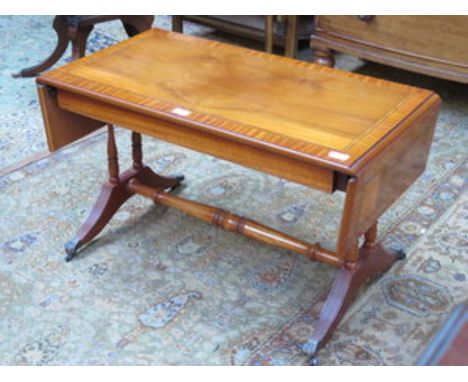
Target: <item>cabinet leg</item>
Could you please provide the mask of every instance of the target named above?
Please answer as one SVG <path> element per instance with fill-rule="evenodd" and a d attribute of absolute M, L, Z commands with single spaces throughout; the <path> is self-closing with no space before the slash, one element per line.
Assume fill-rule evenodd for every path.
<path fill-rule="evenodd" d="M 322 65 L 330 67 L 334 67 L 335 63 L 333 51 L 331 49 L 324 47 L 318 47 L 314 49 L 314 57 L 313 62 Z"/>

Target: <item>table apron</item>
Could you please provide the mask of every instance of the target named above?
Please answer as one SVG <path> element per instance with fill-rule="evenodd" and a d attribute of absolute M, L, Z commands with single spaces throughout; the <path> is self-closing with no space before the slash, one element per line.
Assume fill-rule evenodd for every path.
<path fill-rule="evenodd" d="M 182 125 L 176 124 L 82 96 L 58 89 L 58 103 L 61 108 L 71 112 L 97 120 L 117 125 L 147 135 L 239 164 L 257 170 L 314 188 L 324 192 L 331 193 L 335 190 L 335 171 L 307 162 L 250 145 L 250 144 L 212 134 Z M 67 126 L 67 129 L 73 129 L 73 126 Z"/>

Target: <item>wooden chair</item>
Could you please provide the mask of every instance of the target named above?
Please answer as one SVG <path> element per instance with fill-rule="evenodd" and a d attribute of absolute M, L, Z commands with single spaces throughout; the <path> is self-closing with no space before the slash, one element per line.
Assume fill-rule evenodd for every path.
<path fill-rule="evenodd" d="M 93 29 L 95 24 L 115 20 L 117 19 L 121 21 L 127 33 L 130 37 L 146 30 L 150 28 L 154 20 L 154 16 L 123 15 L 102 15 L 80 16 L 69 16 L 59 15 L 54 17 L 53 27 L 57 34 L 58 39 L 56 47 L 49 57 L 42 62 L 31 67 L 23 69 L 18 73 L 12 76 L 16 78 L 21 77 L 30 77 L 35 76 L 49 68 L 57 62 L 62 56 L 71 41 L 72 47 L 72 61 L 85 55 L 87 39 Z"/>

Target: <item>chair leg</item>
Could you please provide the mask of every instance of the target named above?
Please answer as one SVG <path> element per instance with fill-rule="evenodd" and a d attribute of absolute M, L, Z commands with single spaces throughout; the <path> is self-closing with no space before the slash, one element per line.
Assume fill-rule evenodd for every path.
<path fill-rule="evenodd" d="M 42 62 L 34 66 L 27 68 L 21 70 L 20 72 L 13 75 L 14 78 L 25 77 L 31 77 L 35 76 L 49 68 L 57 62 L 61 57 L 65 51 L 67 47 L 70 40 L 68 36 L 67 23 L 66 16 L 55 16 L 53 23 L 53 28 L 57 35 L 57 44 L 54 50 L 50 56 Z"/>
<path fill-rule="evenodd" d="M 90 34 L 94 27 L 92 24 L 88 26 L 82 27 L 78 26 L 70 31 L 71 36 L 72 48 L 72 60 L 78 59 L 84 56 L 86 52 L 86 48 L 87 40 Z"/>
<path fill-rule="evenodd" d="M 126 31 L 128 36 L 132 37 L 147 30 L 151 28 L 154 21 L 154 16 L 133 16 L 124 16 L 120 18 Z"/>

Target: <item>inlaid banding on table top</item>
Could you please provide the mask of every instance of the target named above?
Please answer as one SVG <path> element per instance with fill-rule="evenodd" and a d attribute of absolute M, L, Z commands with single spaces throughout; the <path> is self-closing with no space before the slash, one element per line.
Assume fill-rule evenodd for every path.
<path fill-rule="evenodd" d="M 323 67 L 308 63 L 198 38 L 155 29 L 50 72 L 39 78 L 39 82 L 97 99 L 104 99 L 111 104 L 127 109 L 136 110 L 155 117 L 207 130 L 212 133 L 238 139 L 273 150 L 285 150 L 293 156 L 315 163 L 324 163 L 334 168 L 344 170 L 352 168 L 356 161 L 361 159 L 374 144 L 382 140 L 411 114 L 416 112 L 434 94 L 429 91 Z M 260 63 L 267 61 L 298 68 L 290 77 L 279 80 L 290 90 L 293 85 L 304 94 L 310 95 L 317 91 L 317 95 L 307 101 L 314 105 L 311 110 L 322 114 L 317 123 L 309 112 L 305 113 L 296 121 L 296 116 L 290 113 L 297 109 L 289 104 L 282 108 L 281 97 L 271 98 L 263 81 L 259 83 L 265 93 L 255 93 L 257 97 L 265 94 L 266 99 L 277 102 L 281 111 L 277 115 L 274 107 L 256 114 L 255 107 L 244 100 L 244 109 L 237 104 L 230 105 L 236 93 L 224 93 L 219 105 L 213 102 L 213 94 L 205 101 L 201 93 L 190 94 L 183 86 L 180 90 L 176 86 L 181 80 L 171 88 L 166 83 L 169 66 L 164 63 L 153 66 L 167 75 L 160 84 L 153 78 L 149 86 L 138 80 L 143 88 L 138 92 L 130 85 L 135 79 L 125 70 L 121 72 L 123 62 L 131 59 L 130 53 L 114 59 L 123 60 L 119 65 L 113 65 L 114 55 L 129 45 L 133 47 L 150 38 L 162 45 L 170 43 L 167 49 L 174 49 L 176 57 L 180 52 L 181 46 L 173 48 L 173 44 L 195 44 L 212 49 L 216 52 L 228 52 L 229 57 L 237 52 L 258 62 L 253 72 L 258 73 Z M 378 97 L 390 106 L 381 116 L 377 111 L 371 111 L 372 119 L 366 119 L 366 114 L 354 109 L 352 113 L 350 107 L 337 103 L 335 113 L 329 100 L 325 109 L 321 110 L 320 103 L 323 95 L 330 97 L 333 84 L 328 86 L 322 75 L 356 84 L 358 91 L 372 90 L 374 86 L 390 90 L 377 92 Z M 250 73 L 248 68 L 237 73 L 235 89 L 243 97 L 242 87 L 244 83 L 238 73 Z M 195 55 L 192 59 L 206 60 L 216 53 L 202 51 L 201 56 Z M 339 159 L 329 155 L 330 151 L 337 151 L 347 155 L 347 160 Z M 179 63 L 173 73 L 175 77 L 183 75 L 185 66 Z M 216 86 L 223 91 L 223 84 L 206 83 L 216 95 Z M 267 77 L 276 75 L 279 70 L 274 66 L 268 68 Z M 151 85 L 164 100 L 152 94 Z M 221 55 L 220 62 L 224 63 L 227 58 Z M 347 121 L 355 126 L 348 130 Z M 196 84 L 192 78 L 187 87 Z M 183 110 L 185 113 L 175 113 L 174 110 Z M 199 99 L 203 101 L 199 105 L 195 102 Z M 127 88 L 120 83 L 127 82 Z M 199 72 L 189 72 L 193 76 Z M 247 117 L 235 118 L 243 115 Z"/>
<path fill-rule="evenodd" d="M 232 51 L 237 51 L 243 55 L 248 55 L 262 60 L 275 61 L 309 70 L 327 75 L 334 78 L 338 77 L 342 80 L 357 81 L 364 83 L 366 82 L 389 89 L 399 90 L 408 93 L 416 93 L 427 92 L 426 90 L 408 85 L 367 76 L 356 73 L 335 69 L 305 61 L 294 59 L 284 56 L 275 55 L 264 52 L 226 43 L 168 31 L 156 28 L 143 32 L 129 39 L 124 40 L 116 44 L 98 51 L 92 54 L 66 64 L 65 66 L 47 72 L 44 76 L 47 76 L 57 70 L 61 70 L 85 63 L 90 63 L 98 59 L 103 56 L 113 53 L 125 48 L 129 45 L 133 44 L 138 40 L 145 40 L 151 38 L 155 35 L 181 41 L 208 46 L 212 48 L 221 49 L 226 49 Z"/>
<path fill-rule="evenodd" d="M 241 136 L 243 141 L 247 140 L 263 146 L 267 143 L 270 148 L 278 147 L 281 151 L 288 151 L 292 155 L 316 163 L 318 158 L 323 158 L 325 162 L 337 163 L 339 167 L 347 168 L 353 163 L 352 155 L 345 161 L 334 161 L 327 157 L 330 148 L 299 140 L 280 134 L 264 130 L 255 126 L 250 126 L 232 121 L 225 118 L 197 111 L 192 111 L 186 116 L 181 116 L 172 112 L 177 106 L 160 100 L 143 97 L 136 93 L 120 90 L 110 86 L 105 86 L 89 80 L 81 78 L 72 85 L 60 87 L 61 81 L 75 81 L 78 77 L 62 72 L 55 72 L 52 77 L 48 77 L 47 84 L 68 90 L 68 91 L 98 99 L 105 99 L 111 104 L 125 108 L 133 109 L 131 106 L 148 115 L 178 122 L 186 122 L 192 127 L 201 127 L 205 130 L 209 130 L 213 133 L 226 136 L 230 132 L 232 137 Z M 119 98 L 120 94 L 125 95 L 126 100 Z M 84 93 L 83 88 L 89 90 Z"/>

